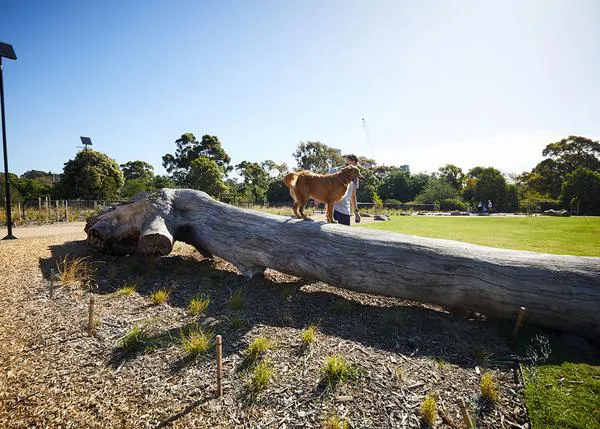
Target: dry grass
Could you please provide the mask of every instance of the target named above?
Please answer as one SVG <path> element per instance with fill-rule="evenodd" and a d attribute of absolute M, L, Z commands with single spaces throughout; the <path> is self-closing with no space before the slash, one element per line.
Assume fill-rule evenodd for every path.
<path fill-rule="evenodd" d="M 486 400 L 493 404 L 497 403 L 499 398 L 499 394 L 498 389 L 494 380 L 490 373 L 484 373 L 481 378 L 480 383 L 480 387 L 481 395 L 482 399 Z"/>
<path fill-rule="evenodd" d="M 310 345 L 314 343 L 317 339 L 318 325 L 314 324 L 311 324 L 301 332 L 301 339 L 304 345 Z"/>
<path fill-rule="evenodd" d="M 329 385 L 334 385 L 352 378 L 358 378 L 359 374 L 359 369 L 355 366 L 347 363 L 345 358 L 340 355 L 331 355 L 326 357 L 323 368 L 323 378 Z"/>
<path fill-rule="evenodd" d="M 190 356 L 195 357 L 199 355 L 207 353 L 211 348 L 214 335 L 201 329 L 195 328 L 186 333 L 181 332 L 181 341 L 184 349 Z"/>
<path fill-rule="evenodd" d="M 430 394 L 426 396 L 420 407 L 420 413 L 422 422 L 429 427 L 433 427 L 436 421 L 437 417 L 437 405 L 434 396 Z"/>
<path fill-rule="evenodd" d="M 255 366 L 253 370 L 247 386 L 251 392 L 255 394 L 265 389 L 269 383 L 273 375 L 273 370 L 270 362 L 265 360 L 266 361 L 262 361 Z"/>
<path fill-rule="evenodd" d="M 326 418 L 327 419 L 323 422 L 322 429 L 350 429 L 350 424 L 347 420 L 343 420 L 338 414 L 333 414 Z"/>
<path fill-rule="evenodd" d="M 128 297 L 133 295 L 136 291 L 138 286 L 137 283 L 133 282 L 126 282 L 117 292 L 118 297 L 119 296 L 123 296 Z"/>
<path fill-rule="evenodd" d="M 63 257 L 63 259 L 56 262 L 59 280 L 64 285 L 71 285 L 83 283 L 89 279 L 91 275 L 91 269 L 89 265 L 86 261 L 87 257 L 72 257 L 68 254 Z"/>
<path fill-rule="evenodd" d="M 188 304 L 187 308 L 188 314 L 193 315 L 198 315 L 203 313 L 207 308 L 211 301 L 208 297 L 194 297 Z"/>
<path fill-rule="evenodd" d="M 234 292 L 233 292 L 229 301 L 229 307 L 233 310 L 239 310 L 243 309 L 245 305 L 245 301 L 242 289 L 239 289 Z"/>
<path fill-rule="evenodd" d="M 170 293 L 168 290 L 164 289 L 159 289 L 154 291 L 150 294 L 150 297 L 151 301 L 154 305 L 158 305 L 166 303 L 169 299 Z"/>
<path fill-rule="evenodd" d="M 272 341 L 265 337 L 260 336 L 254 339 L 249 345 L 245 351 L 245 356 L 247 360 L 255 361 L 259 356 L 263 354 L 268 350 L 272 349 L 273 345 Z"/>

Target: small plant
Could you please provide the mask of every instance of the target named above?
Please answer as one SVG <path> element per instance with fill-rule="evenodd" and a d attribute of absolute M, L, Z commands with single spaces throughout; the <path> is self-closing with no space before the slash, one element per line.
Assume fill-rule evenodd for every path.
<path fill-rule="evenodd" d="M 486 400 L 493 404 L 497 404 L 499 397 L 499 393 L 496 385 L 490 373 L 484 373 L 481 378 L 480 382 L 480 386 L 481 394 L 482 399 Z"/>
<path fill-rule="evenodd" d="M 344 300 L 338 300 L 332 304 L 332 310 L 334 313 L 341 314 L 348 314 L 351 312 L 352 308 L 352 304 L 350 301 Z"/>
<path fill-rule="evenodd" d="M 385 324 L 389 327 L 394 328 L 398 328 L 402 327 L 405 323 L 406 318 L 406 314 L 400 310 L 393 310 L 386 313 L 384 317 Z"/>
<path fill-rule="evenodd" d="M 245 351 L 246 359 L 254 361 L 262 354 L 268 350 L 273 349 L 273 344 L 268 338 L 260 336 L 262 337 L 258 337 L 251 342 Z"/>
<path fill-rule="evenodd" d="M 135 325 L 132 329 L 119 340 L 117 344 L 120 349 L 125 353 L 132 353 L 138 350 L 144 349 L 149 346 L 152 342 L 149 334 L 146 330 L 139 327 L 139 325 Z"/>
<path fill-rule="evenodd" d="M 243 320 L 237 317 L 231 317 L 229 320 L 229 326 L 233 329 L 237 330 L 239 329 L 243 329 L 245 326 Z"/>
<path fill-rule="evenodd" d="M 333 385 L 351 378 L 357 378 L 359 375 L 359 371 L 358 367 L 347 363 L 345 359 L 339 355 L 331 355 L 326 357 L 323 370 L 324 374 L 324 378 L 328 383 Z"/>
<path fill-rule="evenodd" d="M 238 289 L 234 292 L 233 292 L 230 298 L 229 305 L 232 310 L 240 310 L 244 308 L 245 304 L 244 295 L 243 296 L 243 291 L 242 289 Z"/>
<path fill-rule="evenodd" d="M 433 427 L 434 424 L 437 418 L 437 406 L 436 401 L 433 395 L 429 394 L 425 398 L 420 407 L 420 413 L 422 421 L 429 427 Z"/>
<path fill-rule="evenodd" d="M 202 329 L 192 329 L 188 332 L 184 334 L 183 330 L 180 334 L 182 343 L 184 349 L 190 356 L 195 357 L 201 354 L 207 353 L 210 349 L 212 344 L 213 334 L 208 332 L 203 331 Z"/>
<path fill-rule="evenodd" d="M 117 291 L 117 295 L 119 296 L 123 296 L 128 297 L 132 295 L 136 292 L 137 288 L 137 284 L 134 282 L 127 282 Z"/>
<path fill-rule="evenodd" d="M 323 429 L 349 429 L 350 427 L 348 420 L 342 420 L 342 418 L 336 414 L 331 414 L 323 423 Z"/>
<path fill-rule="evenodd" d="M 187 310 L 190 315 L 198 315 L 203 313 L 207 308 L 211 301 L 208 297 L 194 297 L 188 304 Z"/>
<path fill-rule="evenodd" d="M 318 325 L 314 324 L 311 324 L 301 332 L 301 337 L 303 344 L 307 346 L 315 342 L 316 342 L 318 329 Z"/>
<path fill-rule="evenodd" d="M 88 258 L 82 257 L 73 257 L 72 259 L 68 253 L 62 260 L 56 262 L 60 282 L 64 285 L 69 285 L 84 282 L 89 279 L 91 272 L 90 266 L 84 261 Z"/>
<path fill-rule="evenodd" d="M 293 297 L 296 290 L 296 288 L 292 286 L 286 285 L 288 286 L 283 286 L 281 291 L 283 298 L 289 301 L 291 301 Z"/>
<path fill-rule="evenodd" d="M 150 296 L 151 302 L 155 305 L 159 305 L 165 303 L 169 298 L 170 293 L 168 290 L 164 289 L 159 289 L 154 291 L 153 291 Z"/>
<path fill-rule="evenodd" d="M 273 370 L 271 365 L 269 361 L 262 361 L 256 365 L 252 371 L 252 375 L 249 381 L 248 386 L 253 393 L 257 393 L 265 389 L 270 381 L 273 375 Z"/>
<path fill-rule="evenodd" d="M 490 360 L 493 355 L 494 354 L 484 347 L 475 347 L 473 351 L 474 356 L 476 361 L 479 365 L 484 365 L 488 364 Z"/>
<path fill-rule="evenodd" d="M 402 368 L 399 367 L 395 367 L 393 377 L 397 382 L 404 381 L 404 374 Z"/>
<path fill-rule="evenodd" d="M 435 360 L 435 364 L 438 369 L 443 369 L 447 363 L 443 358 L 436 358 Z"/>

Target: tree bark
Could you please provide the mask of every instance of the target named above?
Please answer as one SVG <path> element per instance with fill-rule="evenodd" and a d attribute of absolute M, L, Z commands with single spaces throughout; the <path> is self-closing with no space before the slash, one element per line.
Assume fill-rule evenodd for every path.
<path fill-rule="evenodd" d="M 432 239 L 318 222 L 310 222 L 238 208 L 216 201 L 201 191 L 164 189 L 153 194 L 140 197 L 89 219 L 86 228 L 89 245 L 107 253 L 118 254 L 140 252 L 144 254 L 169 255 L 175 241 L 182 241 L 192 245 L 206 256 L 215 255 L 231 262 L 248 278 L 261 274 L 268 268 L 308 279 L 314 279 L 359 292 L 397 297 L 459 309 L 479 312 L 498 319 L 514 319 L 521 305 L 527 308 L 526 322 L 542 327 L 571 332 L 597 339 L 600 335 L 600 258 L 556 255 L 492 248 L 439 239 Z"/>

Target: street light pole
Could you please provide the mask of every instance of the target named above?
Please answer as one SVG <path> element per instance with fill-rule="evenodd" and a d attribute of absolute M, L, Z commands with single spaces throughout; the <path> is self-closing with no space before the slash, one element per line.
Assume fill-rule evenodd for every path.
<path fill-rule="evenodd" d="M 16 60 L 16 56 L 11 45 L 0 42 L 0 104 L 2 128 L 4 161 L 5 183 L 6 209 L 6 219 L 8 234 L 3 240 L 10 239 L 17 239 L 12 233 L 11 199 L 10 196 L 10 188 L 8 164 L 6 131 L 5 114 L 4 96 L 3 73 L 2 56 L 11 59 Z"/>

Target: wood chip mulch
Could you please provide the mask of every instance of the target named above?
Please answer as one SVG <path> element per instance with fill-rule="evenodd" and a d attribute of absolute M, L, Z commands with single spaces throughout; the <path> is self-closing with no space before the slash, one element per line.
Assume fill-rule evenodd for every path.
<path fill-rule="evenodd" d="M 463 398 L 478 428 L 528 428 L 523 398 L 506 332 L 485 320 L 457 317 L 438 307 L 391 298 L 361 294 L 267 270 L 265 278 L 247 281 L 227 261 L 203 259 L 193 248 L 178 243 L 172 255 L 158 259 L 134 256 L 117 258 L 97 253 L 85 245 L 83 233 L 38 237 L 0 243 L 0 428 L 60 427 L 135 428 L 179 427 L 184 428 L 320 428 L 330 416 L 337 415 L 353 428 L 421 428 L 420 405 L 429 393 L 436 398 L 438 413 L 435 428 L 465 428 L 456 400 Z M 87 332 L 89 293 L 82 285 L 63 285 L 51 280 L 51 270 L 66 255 L 85 257 L 92 269 L 97 326 L 92 336 Z M 180 333 L 193 325 L 223 336 L 223 397 L 215 399 L 216 367 L 214 352 L 191 359 L 181 347 Z M 253 369 L 245 359 L 244 349 L 258 336 L 268 337 L 275 345 L 260 358 L 270 362 L 274 374 L 266 389 L 256 394 L 247 385 Z M 323 382 L 323 361 L 336 353 L 358 370 L 358 376 L 334 385 Z M 126 353 L 118 343 L 136 325 L 153 339 L 151 345 Z M 496 406 L 480 399 L 480 376 L 491 372 L 500 393 Z M 203 315 L 189 316 L 186 310 L 189 299 L 200 294 L 212 300 Z M 317 342 L 304 347 L 300 332 L 311 323 L 318 323 Z M 160 287 L 171 291 L 167 304 L 151 305 L 149 294 Z M 229 305 L 230 296 L 240 288 L 244 296 L 244 309 L 232 310 Z M 128 298 L 115 292 L 127 282 L 137 284 L 137 292 Z"/>

